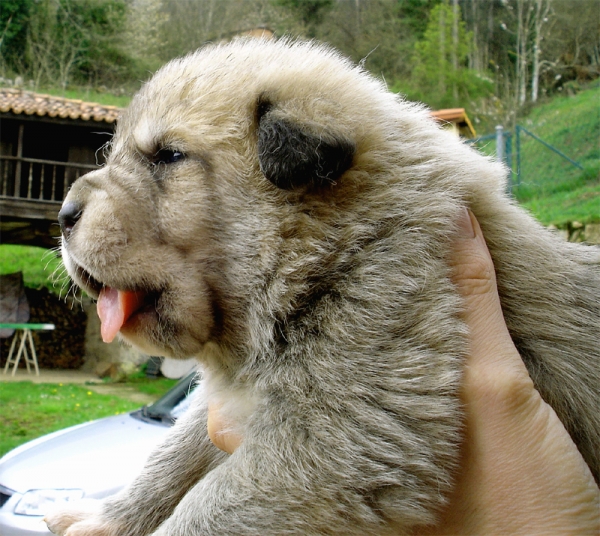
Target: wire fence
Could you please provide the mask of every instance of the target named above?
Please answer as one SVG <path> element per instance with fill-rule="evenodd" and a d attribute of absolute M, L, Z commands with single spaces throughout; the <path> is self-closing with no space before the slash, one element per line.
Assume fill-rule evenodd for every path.
<path fill-rule="evenodd" d="M 496 133 L 465 141 L 485 154 L 494 156 L 504 162 L 510 171 L 510 179 L 508 183 L 509 192 L 519 199 L 524 200 L 546 193 L 578 186 L 587 167 L 591 164 L 590 158 L 600 162 L 600 138 L 594 134 L 597 130 L 598 117 L 590 117 L 590 128 L 574 127 L 559 133 L 553 133 L 553 140 L 559 137 L 560 145 L 551 143 L 530 129 L 518 124 L 513 131 L 506 131 L 501 127 L 497 127 Z M 582 139 L 587 133 L 587 139 Z"/>
<path fill-rule="evenodd" d="M 499 128 L 494 132 L 467 142 L 485 154 L 505 162 L 510 171 L 507 183 L 509 194 L 534 217 L 543 224 L 555 226 L 570 240 L 600 243 L 600 108 L 598 102 L 600 87 L 596 85 L 580 91 L 577 95 L 553 98 L 529 110 L 526 116 L 521 116 L 516 127 L 507 129 Z"/>

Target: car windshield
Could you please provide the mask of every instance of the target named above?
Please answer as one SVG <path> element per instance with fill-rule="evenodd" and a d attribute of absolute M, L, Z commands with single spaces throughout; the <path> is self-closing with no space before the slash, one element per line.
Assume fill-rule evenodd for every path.
<path fill-rule="evenodd" d="M 192 393 L 196 390 L 200 378 L 197 371 L 193 371 L 188 374 L 163 396 L 155 402 L 136 411 L 131 413 L 132 417 L 148 422 L 159 423 L 170 427 L 185 411 L 189 406 L 192 397 Z"/>

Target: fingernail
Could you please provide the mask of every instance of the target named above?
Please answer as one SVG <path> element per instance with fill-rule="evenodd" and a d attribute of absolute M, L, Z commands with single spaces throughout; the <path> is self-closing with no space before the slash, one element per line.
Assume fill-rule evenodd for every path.
<path fill-rule="evenodd" d="M 471 218 L 471 213 L 466 207 L 461 210 L 460 216 L 457 222 L 457 226 L 458 234 L 461 238 L 475 238 L 475 232 Z"/>

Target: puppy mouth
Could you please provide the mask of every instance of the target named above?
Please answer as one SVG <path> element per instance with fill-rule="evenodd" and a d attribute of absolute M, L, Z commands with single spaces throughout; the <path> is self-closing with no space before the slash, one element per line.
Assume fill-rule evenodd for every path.
<path fill-rule="evenodd" d="M 157 305 L 161 292 L 137 288 L 131 289 L 124 289 L 112 287 L 97 280 L 82 267 L 76 264 L 75 273 L 79 285 L 91 296 L 97 300 L 97 311 L 101 321 L 101 333 L 103 342 L 111 343 L 120 331 L 124 332 L 133 331 L 147 324 L 152 321 L 156 322 L 158 318 Z"/>
<path fill-rule="evenodd" d="M 96 279 L 88 272 L 78 264 L 72 263 L 74 270 L 73 278 L 76 282 L 78 286 L 82 288 L 90 297 L 97 300 L 104 285 Z"/>

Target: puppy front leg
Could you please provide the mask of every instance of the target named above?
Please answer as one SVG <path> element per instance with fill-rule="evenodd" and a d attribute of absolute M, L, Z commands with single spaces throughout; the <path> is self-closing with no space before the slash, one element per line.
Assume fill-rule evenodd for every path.
<path fill-rule="evenodd" d="M 264 445 L 248 449 L 244 443 L 233 455 L 190 489 L 171 515 L 152 536 L 196 536 L 251 535 L 272 536 L 285 534 L 308 535 L 323 534 L 353 536 L 369 534 L 386 534 L 387 525 L 376 511 L 367 504 L 353 486 L 347 482 L 342 483 L 325 468 L 316 467 L 312 464 L 319 458 L 295 459 L 299 454 L 279 444 L 283 452 L 266 451 Z"/>
<path fill-rule="evenodd" d="M 72 507 L 57 510 L 48 514 L 45 519 L 51 531 L 56 534 L 70 536 L 142 536 L 150 533 L 169 517 L 178 503 L 184 496 L 203 476 L 221 463 L 228 456 L 216 448 L 209 440 L 206 428 L 207 407 L 204 401 L 196 399 L 192 402 L 193 406 L 179 419 L 165 441 L 150 456 L 142 472 L 131 485 L 120 493 L 103 501 L 96 512 L 88 508 L 78 507 L 76 502 Z"/>

